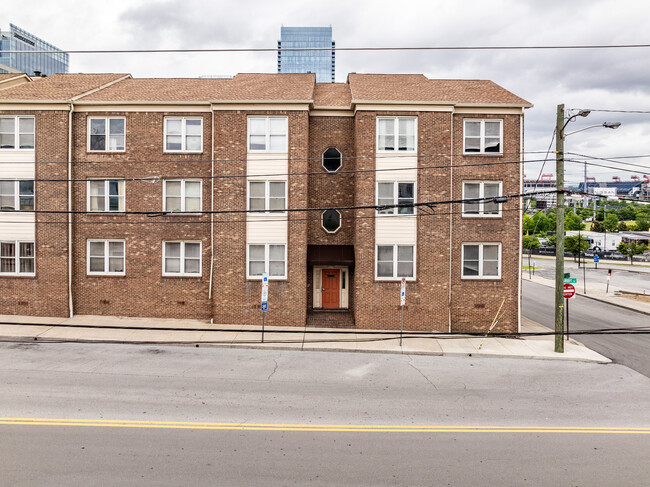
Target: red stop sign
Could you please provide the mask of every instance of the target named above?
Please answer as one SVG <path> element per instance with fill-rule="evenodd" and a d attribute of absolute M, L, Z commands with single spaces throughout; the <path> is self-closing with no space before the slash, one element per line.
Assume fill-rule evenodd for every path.
<path fill-rule="evenodd" d="M 564 284 L 563 290 L 564 298 L 568 299 L 574 297 L 575 293 L 575 287 L 571 284 L 566 283 L 568 284 Z"/>

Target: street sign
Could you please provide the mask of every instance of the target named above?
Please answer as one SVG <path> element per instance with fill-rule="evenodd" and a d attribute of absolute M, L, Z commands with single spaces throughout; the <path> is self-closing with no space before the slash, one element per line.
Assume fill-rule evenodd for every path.
<path fill-rule="evenodd" d="M 405 304 L 405 298 L 406 282 L 406 278 L 402 277 L 401 281 L 400 304 L 402 306 L 406 305 Z"/>
<path fill-rule="evenodd" d="M 564 277 L 565 279 L 570 278 L 570 273 L 564 273 Z"/>
<path fill-rule="evenodd" d="M 599 262 L 599 257 L 598 255 L 594 255 L 594 262 L 597 263 Z"/>
<path fill-rule="evenodd" d="M 577 279 L 575 278 L 565 278 L 564 280 L 564 284 L 575 284 L 577 283 Z"/>
<path fill-rule="evenodd" d="M 261 305 L 261 310 L 264 314 L 268 309 L 268 274 L 264 273 L 262 277 L 262 282 Z"/>
<path fill-rule="evenodd" d="M 574 297 L 575 293 L 575 287 L 571 284 L 566 283 L 568 284 L 564 284 L 564 288 L 563 295 L 564 293 L 564 298 L 569 299 Z"/>

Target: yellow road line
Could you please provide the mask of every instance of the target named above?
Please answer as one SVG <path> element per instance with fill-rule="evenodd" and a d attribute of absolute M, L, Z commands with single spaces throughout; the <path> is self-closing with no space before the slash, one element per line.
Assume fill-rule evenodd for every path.
<path fill-rule="evenodd" d="M 625 434 L 650 434 L 650 428 L 638 427 L 581 427 L 559 426 L 454 426 L 434 425 L 430 426 L 390 425 L 341 425 L 293 424 L 232 423 L 155 421 L 118 420 L 73 419 L 34 418 L 0 418 L 0 425 L 66 426 L 108 427 L 117 428 L 142 428 L 175 429 L 266 431 L 339 432 L 374 432 L 423 433 L 555 433 Z"/>

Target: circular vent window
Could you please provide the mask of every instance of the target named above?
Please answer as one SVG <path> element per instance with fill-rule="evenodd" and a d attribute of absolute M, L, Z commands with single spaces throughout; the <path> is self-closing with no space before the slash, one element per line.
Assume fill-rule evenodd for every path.
<path fill-rule="evenodd" d="M 331 147 L 324 151 L 322 158 L 322 164 L 324 169 L 329 172 L 336 172 L 341 168 L 342 164 L 342 153 L 335 148 Z"/>
<path fill-rule="evenodd" d="M 323 212 L 322 217 L 322 225 L 325 230 L 329 233 L 334 233 L 340 229 L 341 225 L 341 216 L 340 212 L 336 210 L 331 209 Z"/>

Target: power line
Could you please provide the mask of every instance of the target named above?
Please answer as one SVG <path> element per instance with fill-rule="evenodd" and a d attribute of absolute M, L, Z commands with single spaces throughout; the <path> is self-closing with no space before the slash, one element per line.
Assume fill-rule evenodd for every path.
<path fill-rule="evenodd" d="M 514 46 L 501 45 L 493 46 L 412 46 L 390 47 L 332 47 L 320 48 L 316 47 L 302 48 L 215 48 L 193 49 L 116 49 L 110 50 L 106 49 L 100 50 L 34 50 L 30 51 L 20 50 L 8 50 L 3 52 L 14 54 L 59 54 L 63 53 L 74 54 L 122 54 L 145 53 L 228 53 L 251 52 L 289 52 L 312 51 L 356 51 L 360 52 L 375 51 L 455 51 L 516 50 L 567 50 L 576 49 L 580 50 L 591 49 L 616 49 L 649 48 L 650 44 L 595 44 L 585 45 L 552 45 Z"/>

